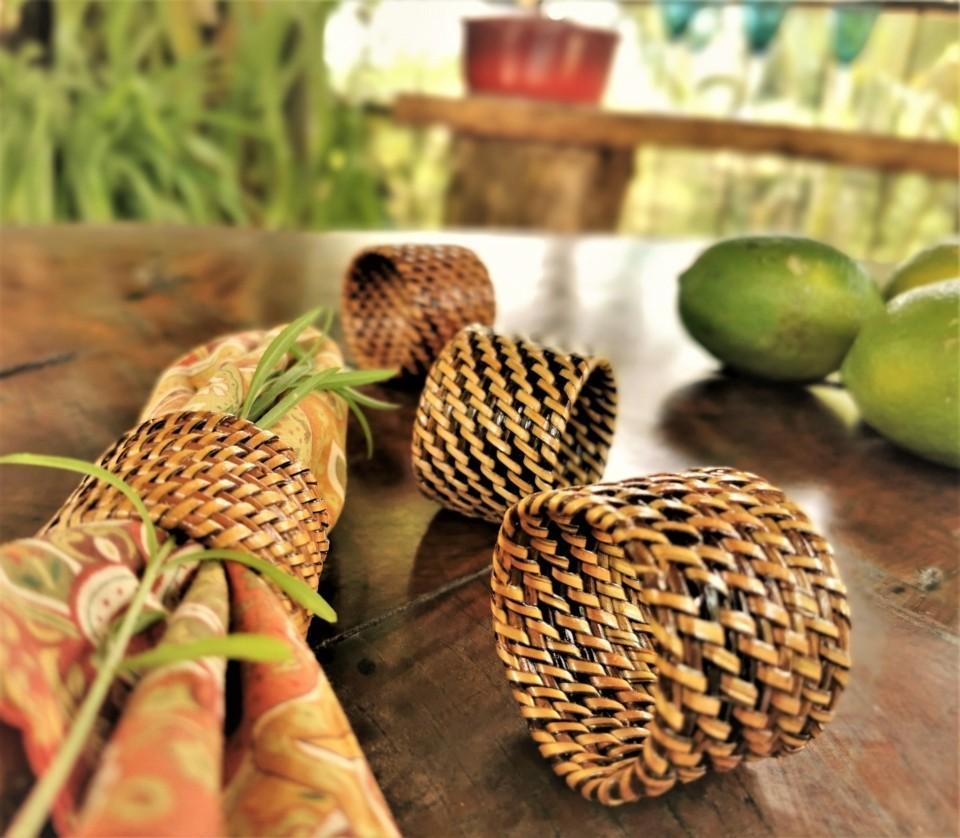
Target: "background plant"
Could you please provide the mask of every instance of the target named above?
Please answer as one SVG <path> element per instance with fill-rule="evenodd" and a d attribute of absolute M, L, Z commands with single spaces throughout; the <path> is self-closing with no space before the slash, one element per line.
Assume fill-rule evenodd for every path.
<path fill-rule="evenodd" d="M 324 31 L 335 2 L 248 2 L 216 4 L 192 0 L 113 2 L 106 0 L 61 0 L 51 6 L 52 28 L 46 39 L 24 39 L 0 51 L 0 223 L 46 223 L 60 219 L 104 222 L 122 219 L 208 224 L 231 223 L 275 227 L 377 226 L 384 223 L 380 183 L 366 155 L 366 120 L 360 109 L 333 95 L 324 58 Z M 14 13 L 6 7 L 9 27 Z"/>

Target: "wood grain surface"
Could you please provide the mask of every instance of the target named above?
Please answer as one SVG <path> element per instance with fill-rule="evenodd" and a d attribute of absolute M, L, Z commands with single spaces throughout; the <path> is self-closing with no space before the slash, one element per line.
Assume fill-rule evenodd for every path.
<path fill-rule="evenodd" d="M 958 548 L 960 497 L 956 474 L 897 450 L 861 424 L 847 395 L 838 386 L 774 387 L 721 376 L 712 360 L 684 335 L 675 313 L 676 276 L 701 249 L 698 243 L 655 243 L 613 237 L 559 238 L 481 234 L 291 234 L 124 227 L 5 231 L 0 240 L 0 451 L 28 450 L 92 458 L 134 421 L 158 371 L 192 345 L 224 331 L 279 322 L 314 304 L 336 305 L 341 275 L 354 251 L 369 244 L 409 240 L 458 242 L 474 248 L 489 267 L 498 295 L 498 328 L 611 358 L 621 387 L 621 413 L 607 476 L 612 479 L 705 464 L 725 464 L 757 472 L 789 491 L 831 538 L 852 597 L 854 670 L 836 720 L 823 736 L 797 756 L 752 764 L 619 810 L 604 810 L 567 790 L 542 761 L 523 726 L 494 651 L 488 600 L 488 567 L 496 528 L 441 511 L 415 491 L 409 467 L 409 438 L 416 393 L 381 388 L 402 409 L 372 416 L 378 447 L 372 460 L 364 460 L 361 435 L 351 434 L 348 500 L 320 586 L 342 617 L 335 627 L 316 625 L 310 636 L 407 836 L 492 835 L 806 836 L 821 835 L 956 835 L 958 827 Z M 55 471 L 2 469 L 0 473 L 0 538 L 28 536 L 49 516 L 76 481 Z"/>
<path fill-rule="evenodd" d="M 731 150 L 754 154 L 773 154 L 819 160 L 845 165 L 895 171 L 914 171 L 937 177 L 956 178 L 960 172 L 960 160 L 956 143 L 771 123 L 695 116 L 618 112 L 590 107 L 487 96 L 448 98 L 405 94 L 396 100 L 391 114 L 399 122 L 413 124 L 442 124 L 463 135 L 511 140 L 544 142 L 561 145 L 606 148 L 633 148 L 647 144 L 656 146 Z M 944 26 L 956 26 L 955 20 L 945 17 Z"/>

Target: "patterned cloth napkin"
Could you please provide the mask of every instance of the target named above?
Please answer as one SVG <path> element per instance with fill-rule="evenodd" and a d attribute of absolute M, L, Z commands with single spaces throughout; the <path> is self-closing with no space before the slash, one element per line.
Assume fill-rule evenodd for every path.
<path fill-rule="evenodd" d="M 271 587 L 245 566 L 207 562 L 198 567 L 181 566 L 160 575 L 147 607 L 164 611 L 168 619 L 135 637 L 130 651 L 140 651 L 162 640 L 179 643 L 232 631 L 266 633 L 289 641 L 294 657 L 282 663 L 243 663 L 229 691 L 238 708 L 225 727 L 226 665 L 221 657 L 168 665 L 117 680 L 96 730 L 57 803 L 53 822 L 58 833 L 95 836 L 240 835 L 398 835 L 394 821 L 332 688 Z M 5 764 L 0 770 L 0 801 L 21 794 L 25 776 L 40 774 L 49 765 L 95 673 L 95 654 L 111 624 L 129 603 L 148 554 L 142 522 L 110 520 L 57 529 L 0 547 L 0 741 Z M 260 356 L 278 330 L 231 335 L 196 348 L 162 374 L 141 418 L 188 410 L 237 413 Z M 330 393 L 313 393 L 271 428 L 314 473 L 334 524 L 343 508 L 346 482 L 346 406 Z M 314 357 L 317 369 L 343 365 L 338 345 L 326 339 Z M 318 336 L 307 331 L 300 341 L 305 350 Z"/>

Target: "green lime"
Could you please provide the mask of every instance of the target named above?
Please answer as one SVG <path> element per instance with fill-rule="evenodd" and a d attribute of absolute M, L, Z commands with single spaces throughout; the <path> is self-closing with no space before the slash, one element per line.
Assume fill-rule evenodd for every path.
<path fill-rule="evenodd" d="M 960 277 L 960 239 L 949 239 L 921 251 L 899 265 L 892 275 L 886 290 L 885 295 L 888 300 L 910 289 L 940 281 Z"/>
<path fill-rule="evenodd" d="M 940 463 L 960 467 L 960 278 L 925 286 L 904 293 L 889 303 L 885 312 L 869 320 L 860 333 L 843 365 L 843 378 L 865 421 L 886 437 L 917 454 Z"/>
<path fill-rule="evenodd" d="M 865 319 L 884 307 L 877 287 L 854 261 L 833 247 L 809 239 L 789 237 L 747 237 L 723 241 L 707 249 L 680 278 L 679 309 L 688 332 L 716 357 L 732 368 L 758 377 L 780 381 L 813 381 L 837 370 Z"/>

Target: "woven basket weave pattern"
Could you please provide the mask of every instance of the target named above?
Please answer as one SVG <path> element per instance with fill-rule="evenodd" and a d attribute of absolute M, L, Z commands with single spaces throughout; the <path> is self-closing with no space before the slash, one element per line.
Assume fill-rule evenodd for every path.
<path fill-rule="evenodd" d="M 317 496 L 315 478 L 297 460 L 293 451 L 273 434 L 237 417 L 203 412 L 183 412 L 148 420 L 119 439 L 99 460 L 99 464 L 128 483 L 142 498 L 156 524 L 173 534 L 195 540 L 206 546 L 244 551 L 264 559 L 290 572 L 315 590 L 329 546 L 327 505 Z M 82 522 L 139 516 L 124 494 L 97 479 L 87 477 L 69 497 L 47 528 L 64 527 Z M 280 593 L 299 630 L 306 630 L 310 616 Z"/>
<path fill-rule="evenodd" d="M 558 775 L 588 798 L 613 806 L 667 791 L 676 783 L 696 780 L 708 770 L 730 770 L 744 760 L 800 750 L 831 718 L 848 676 L 850 620 L 846 594 L 828 545 L 800 510 L 760 477 L 725 469 L 706 469 L 616 483 L 547 492 L 527 497 L 506 515 L 494 554 L 492 612 L 498 652 L 535 742 Z"/>
<path fill-rule="evenodd" d="M 409 376 L 422 378 L 441 349 L 461 328 L 471 323 L 492 324 L 495 314 L 494 291 L 485 266 L 472 251 L 459 246 L 404 245 L 376 247 L 363 251 L 355 258 L 346 275 L 343 289 L 342 314 L 346 341 L 354 358 L 363 367 L 399 368 Z"/>
<path fill-rule="evenodd" d="M 431 369 L 415 417 L 412 450 L 413 468 L 420 490 L 443 505 L 471 517 L 500 522 L 508 506 L 537 491 L 599 480 L 612 439 L 616 410 L 616 387 L 607 361 L 559 353 L 522 340 L 503 337 L 481 327 L 471 326 L 462 331 L 447 345 Z"/>

